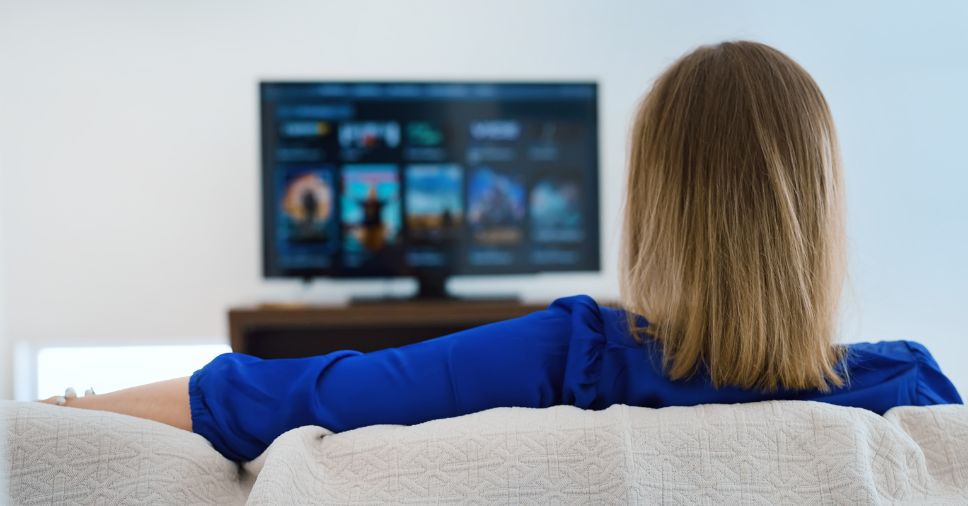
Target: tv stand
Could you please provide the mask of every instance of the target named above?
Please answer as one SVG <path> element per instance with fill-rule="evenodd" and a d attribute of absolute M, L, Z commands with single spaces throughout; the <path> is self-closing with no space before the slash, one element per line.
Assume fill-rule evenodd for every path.
<path fill-rule="evenodd" d="M 373 296 L 353 297 L 349 300 L 351 305 L 371 305 L 376 304 L 438 302 L 494 303 L 519 304 L 521 299 L 514 294 L 476 295 L 469 297 L 457 296 L 449 293 L 446 287 L 448 276 L 444 274 L 418 274 L 415 278 L 418 284 L 418 291 L 413 296 Z"/>
<path fill-rule="evenodd" d="M 366 352 L 410 344 L 477 326 L 522 316 L 546 308 L 548 304 L 525 304 L 515 300 L 464 300 L 449 298 L 428 300 L 376 301 L 365 304 L 335 305 L 265 305 L 231 308 L 228 314 L 230 339 L 233 351 L 265 358 L 290 358 L 316 355 L 348 349 Z"/>
<path fill-rule="evenodd" d="M 446 286 L 447 276 L 443 274 L 431 274 L 426 274 L 417 275 L 418 291 L 415 298 L 422 300 L 447 300 L 455 298 L 448 293 Z"/>

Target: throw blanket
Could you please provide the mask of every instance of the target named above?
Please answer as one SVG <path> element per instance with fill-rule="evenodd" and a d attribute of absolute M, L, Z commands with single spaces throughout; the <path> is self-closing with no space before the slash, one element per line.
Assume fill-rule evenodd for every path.
<path fill-rule="evenodd" d="M 561 406 L 544 410 L 505 408 L 408 427 L 376 426 L 334 435 L 319 427 L 305 427 L 285 433 L 258 459 L 239 468 L 219 457 L 201 437 L 151 422 L 121 416 L 26 403 L 0 403 L 0 433 L 6 458 L 0 476 L 9 476 L 8 492 L 12 503 L 231 504 L 301 504 L 456 503 L 551 504 L 574 503 L 643 504 L 968 504 L 968 407 L 896 408 L 883 417 L 861 410 L 807 402 L 777 401 L 743 405 L 653 409 L 619 406 L 596 412 Z"/>

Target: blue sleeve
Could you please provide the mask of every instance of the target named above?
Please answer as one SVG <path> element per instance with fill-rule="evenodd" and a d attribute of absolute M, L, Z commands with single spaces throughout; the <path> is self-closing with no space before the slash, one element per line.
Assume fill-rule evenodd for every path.
<path fill-rule="evenodd" d="M 303 425 L 318 425 L 337 432 L 375 424 L 414 424 L 433 419 L 457 416 L 495 407 L 544 407 L 561 404 L 567 368 L 576 370 L 566 375 L 577 384 L 587 382 L 582 376 L 589 368 L 585 361 L 595 354 L 588 351 L 589 333 L 600 332 L 600 317 L 597 304 L 585 295 L 556 300 L 548 309 L 515 319 L 491 324 L 404 347 L 363 354 L 349 350 L 310 358 L 264 360 L 240 354 L 226 354 L 218 357 L 191 377 L 189 388 L 193 431 L 207 438 L 219 452 L 233 460 L 255 459 L 279 434 Z"/>
<path fill-rule="evenodd" d="M 919 343 L 911 341 L 904 341 L 914 357 L 918 367 L 918 376 L 915 396 L 917 405 L 926 406 L 940 404 L 963 404 L 962 399 L 954 385 L 941 370 L 938 364 L 928 350 Z"/>

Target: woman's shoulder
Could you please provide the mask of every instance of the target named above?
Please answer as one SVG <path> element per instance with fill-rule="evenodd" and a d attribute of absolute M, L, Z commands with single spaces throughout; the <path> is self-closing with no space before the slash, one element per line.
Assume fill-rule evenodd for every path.
<path fill-rule="evenodd" d="M 583 322 L 578 326 L 586 332 L 597 334 L 597 341 L 602 345 L 636 348 L 641 348 L 643 343 L 635 339 L 629 331 L 629 322 L 626 311 L 620 304 L 610 301 L 604 301 L 585 294 L 578 294 L 557 299 L 549 306 L 549 310 L 554 310 L 560 313 L 567 313 L 572 323 Z M 649 325 L 648 321 L 640 316 L 636 316 L 637 326 L 644 329 Z"/>
<path fill-rule="evenodd" d="M 933 357 L 926 347 L 920 343 L 908 340 L 897 340 L 893 341 L 863 342 L 846 344 L 848 363 L 853 363 L 870 360 L 885 360 L 909 363 L 936 363 Z"/>
<path fill-rule="evenodd" d="M 957 390 L 928 349 L 922 344 L 915 341 L 906 340 L 856 343 L 846 345 L 847 351 L 846 362 L 851 382 L 869 373 L 896 375 L 900 370 L 909 371 L 914 381 L 916 404 L 923 405 L 954 403 L 962 403 L 961 397 Z"/>
<path fill-rule="evenodd" d="M 557 298 L 550 304 L 549 308 L 556 308 L 567 309 L 579 307 L 598 311 L 600 307 L 596 299 L 589 295 L 585 294 L 572 294 L 574 295 L 565 296 Z"/>
<path fill-rule="evenodd" d="M 846 344 L 845 364 L 852 376 L 868 370 L 882 370 L 901 367 L 915 369 L 922 367 L 941 370 L 934 358 L 924 345 L 914 341 L 902 340 L 894 341 L 862 342 Z"/>

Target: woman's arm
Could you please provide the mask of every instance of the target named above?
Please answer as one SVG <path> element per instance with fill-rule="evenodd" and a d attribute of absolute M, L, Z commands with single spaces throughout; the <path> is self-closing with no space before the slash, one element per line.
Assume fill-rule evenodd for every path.
<path fill-rule="evenodd" d="M 192 376 L 128 389 L 108 394 L 69 400 L 67 406 L 108 411 L 150 419 L 195 432 L 207 438 L 220 453 L 233 460 L 251 460 L 260 454 L 279 434 L 303 425 L 319 425 L 336 432 L 377 424 L 414 424 L 429 420 L 461 415 L 495 407 L 545 407 L 565 402 L 585 407 L 594 401 L 592 374 L 597 367 L 604 338 L 598 305 L 587 296 L 559 299 L 547 309 L 523 317 L 478 327 L 421 343 L 364 354 L 347 350 L 309 358 L 264 360 L 241 354 L 222 354 Z"/>
<path fill-rule="evenodd" d="M 189 377 L 183 377 L 135 387 L 109 393 L 68 399 L 66 406 L 74 408 L 89 409 L 113 412 L 161 422 L 185 430 L 192 430 L 188 389 Z M 56 403 L 56 396 L 42 401 L 51 404 Z"/>
<path fill-rule="evenodd" d="M 389 424 L 408 425 L 500 407 L 544 407 L 564 403 L 590 406 L 594 399 L 594 375 L 604 342 L 601 316 L 596 303 L 588 297 L 580 296 L 557 300 L 547 309 L 520 318 L 494 323 L 395 349 L 386 349 L 364 354 L 345 350 L 310 358 L 262 360 L 248 355 L 226 354 L 218 357 L 189 379 L 189 399 L 194 432 L 206 437 L 224 456 L 234 460 L 251 460 L 260 454 L 280 434 L 303 425 L 319 425 L 336 433 L 370 425 Z"/>

